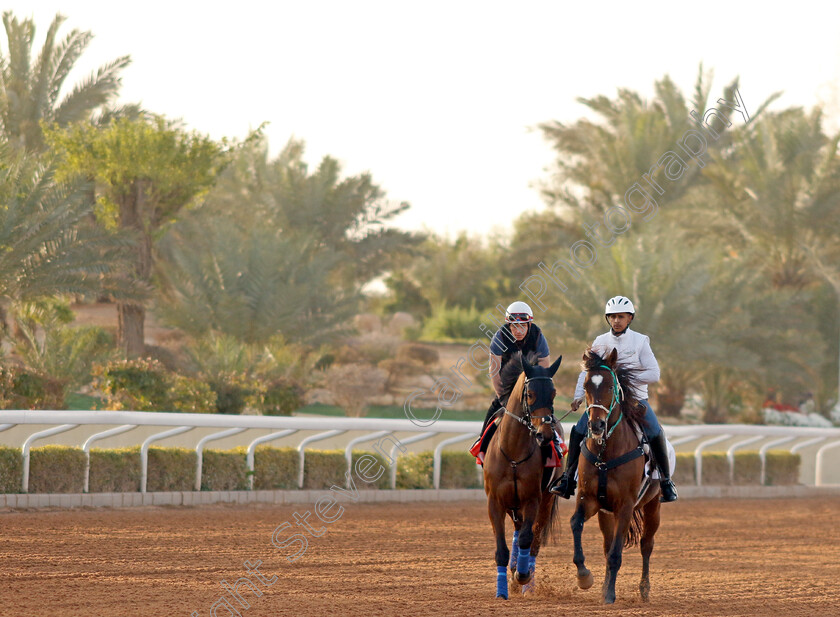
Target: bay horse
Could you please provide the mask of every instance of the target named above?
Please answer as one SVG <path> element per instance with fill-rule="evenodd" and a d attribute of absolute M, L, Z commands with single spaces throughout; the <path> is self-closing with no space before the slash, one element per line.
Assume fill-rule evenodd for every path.
<path fill-rule="evenodd" d="M 608 605 L 615 601 L 615 583 L 622 559 L 622 549 L 640 544 L 643 566 L 639 589 L 643 601 L 649 601 L 649 563 L 654 544 L 654 536 L 660 524 L 659 482 L 644 481 L 644 453 L 633 423 L 642 425 L 645 410 L 634 397 L 633 371 L 616 366 L 617 353 L 614 348 L 605 360 L 590 348 L 583 354 L 585 400 L 589 418 L 587 435 L 581 449 L 578 471 L 579 480 L 575 511 L 570 521 L 574 540 L 574 563 L 577 568 L 578 587 L 588 589 L 594 583 L 592 573 L 586 568 L 581 540 L 584 523 L 597 512 L 599 525 L 603 535 L 603 546 L 607 564 L 602 590 L 603 602 Z"/>
<path fill-rule="evenodd" d="M 521 354 L 514 354 L 500 373 L 503 395 L 502 419 L 488 446 L 483 465 L 485 491 L 488 498 L 488 512 L 496 537 L 497 597 L 508 599 L 507 565 L 525 593 L 533 589 L 535 563 L 541 544 L 547 540 L 554 522 L 556 498 L 543 485 L 544 463 L 540 446 L 551 442 L 555 421 L 553 414 L 553 403 L 556 392 L 552 380 L 563 358 L 559 356 L 548 369 L 532 364 L 537 358 L 534 353 L 523 361 Z M 506 516 L 510 516 L 514 524 L 513 552 L 509 551 L 505 536 Z"/>

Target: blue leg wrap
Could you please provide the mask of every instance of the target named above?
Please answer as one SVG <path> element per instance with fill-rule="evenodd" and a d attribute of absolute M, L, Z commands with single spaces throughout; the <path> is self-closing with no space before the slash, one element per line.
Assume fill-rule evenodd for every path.
<path fill-rule="evenodd" d="M 521 573 L 525 573 L 529 571 L 530 563 L 530 547 L 526 548 L 519 548 L 519 555 L 517 563 L 517 572 Z"/>
<path fill-rule="evenodd" d="M 535 571 L 535 567 L 536 557 L 534 556 L 530 556 L 529 570 L 533 572 Z"/>
<path fill-rule="evenodd" d="M 511 570 L 515 569 L 518 554 L 519 532 L 518 530 L 514 530 L 514 532 L 511 550 L 509 566 Z"/>
<path fill-rule="evenodd" d="M 503 597 L 504 599 L 508 599 L 508 591 L 507 568 L 504 566 L 497 566 L 496 597 Z"/>

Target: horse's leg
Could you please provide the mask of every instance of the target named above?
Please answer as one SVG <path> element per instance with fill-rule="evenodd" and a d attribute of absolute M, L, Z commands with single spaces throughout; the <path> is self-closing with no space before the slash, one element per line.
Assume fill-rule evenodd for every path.
<path fill-rule="evenodd" d="M 496 551 L 495 556 L 497 568 L 496 593 L 496 597 L 500 597 L 504 599 L 508 599 L 507 565 L 510 554 L 505 537 L 505 520 L 506 512 L 495 500 L 491 499 L 488 502 L 488 509 L 491 522 L 494 530 L 496 541 Z"/>
<path fill-rule="evenodd" d="M 624 542 L 624 536 L 631 521 L 635 504 L 629 500 L 619 511 L 615 513 L 615 524 L 612 544 L 607 555 L 607 568 L 603 590 L 603 602 L 606 604 L 612 604 L 615 600 L 615 585 L 617 577 L 622 561 L 622 554 Z"/>
<path fill-rule="evenodd" d="M 535 587 L 535 563 L 540 551 L 542 540 L 547 528 L 551 526 L 551 520 L 554 509 L 555 496 L 547 492 L 541 494 L 540 503 L 533 529 L 533 539 L 530 551 L 530 564 L 529 571 L 531 575 L 531 579 L 522 589 L 523 594 L 529 593 L 533 591 Z"/>
<path fill-rule="evenodd" d="M 582 534 L 584 523 L 595 513 L 592 505 L 587 506 L 587 502 L 582 498 L 579 493 L 575 512 L 570 520 L 574 543 L 574 554 L 573 561 L 577 568 L 577 572 L 578 586 L 582 589 L 588 589 L 594 584 L 594 579 L 590 571 L 585 567 L 585 560 L 582 548 Z"/>
<path fill-rule="evenodd" d="M 511 575 L 515 575 L 516 569 L 516 564 L 518 556 L 518 548 L 520 529 L 522 524 L 522 520 L 513 520 L 514 528 L 514 532 L 511 546 L 513 549 L 510 554 L 509 567 Z"/>
<path fill-rule="evenodd" d="M 640 544 L 641 552 L 643 559 L 642 575 L 639 587 L 642 601 L 646 602 L 649 601 L 650 584 L 649 575 L 649 562 L 654 546 L 654 536 L 660 524 L 660 503 L 658 497 L 648 501 L 642 508 L 643 518 L 643 533 Z"/>
<path fill-rule="evenodd" d="M 531 574 L 530 565 L 531 547 L 534 540 L 533 526 L 538 507 L 538 503 L 537 499 L 531 499 L 522 509 L 522 515 L 523 521 L 519 536 L 518 555 L 516 571 L 516 580 L 521 585 L 525 585 L 531 578 Z"/>

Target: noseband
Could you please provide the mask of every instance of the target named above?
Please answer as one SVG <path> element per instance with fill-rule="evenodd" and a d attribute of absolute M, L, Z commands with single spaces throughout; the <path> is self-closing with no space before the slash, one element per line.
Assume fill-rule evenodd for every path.
<path fill-rule="evenodd" d="M 511 412 L 505 407 L 505 413 L 513 418 L 519 423 L 523 425 L 530 433 L 532 437 L 538 433 L 538 429 L 532 424 L 531 408 L 527 401 L 528 389 L 529 382 L 539 380 L 547 380 L 552 381 L 552 378 L 547 376 L 540 376 L 525 379 L 521 404 L 524 412 L 524 416 L 517 416 Z M 538 417 L 541 422 L 548 423 L 553 427 L 555 423 L 555 419 L 553 413 L 553 402 L 547 406 L 551 413 L 548 415 Z"/>

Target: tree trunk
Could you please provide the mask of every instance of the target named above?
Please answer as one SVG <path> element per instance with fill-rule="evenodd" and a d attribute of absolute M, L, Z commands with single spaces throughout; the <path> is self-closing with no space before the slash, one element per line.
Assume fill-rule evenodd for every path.
<path fill-rule="evenodd" d="M 151 231 L 147 230 L 146 195 L 146 180 L 136 180 L 131 191 L 120 200 L 119 205 L 120 227 L 134 232 L 136 241 L 134 249 L 135 255 L 132 279 L 140 283 L 146 283 L 150 280 L 152 268 L 152 250 Z M 145 352 L 145 338 L 144 333 L 145 307 L 140 303 L 119 301 L 117 305 L 118 313 L 118 345 L 127 358 L 142 357 Z"/>
<path fill-rule="evenodd" d="M 689 382 L 690 375 L 684 371 L 663 369 L 661 373 L 660 383 L 656 386 L 657 399 L 656 397 L 656 414 L 671 417 L 679 417 L 683 407 Z"/>

